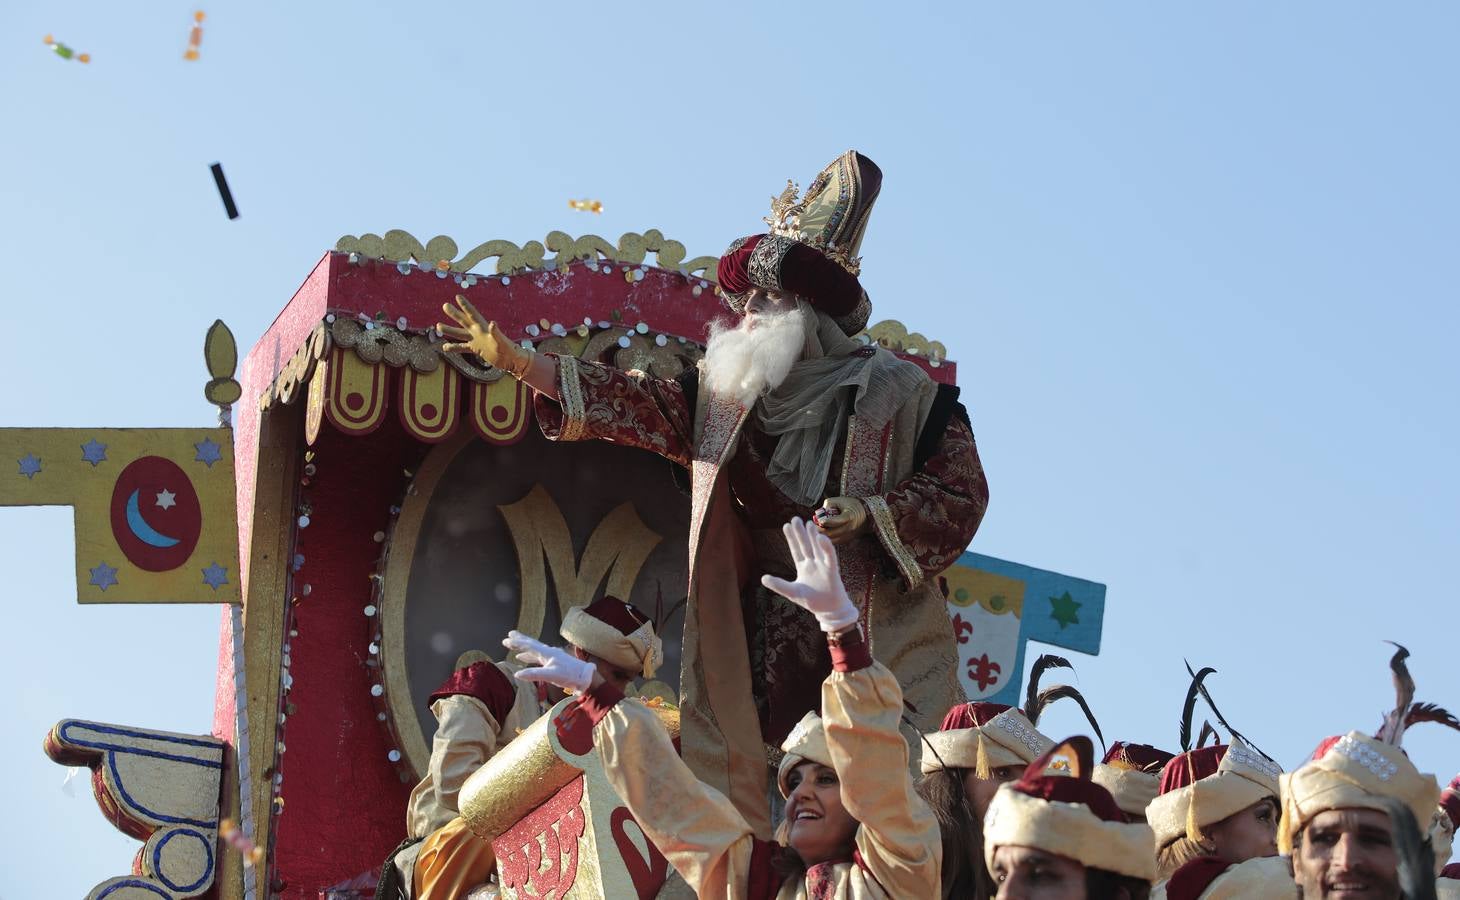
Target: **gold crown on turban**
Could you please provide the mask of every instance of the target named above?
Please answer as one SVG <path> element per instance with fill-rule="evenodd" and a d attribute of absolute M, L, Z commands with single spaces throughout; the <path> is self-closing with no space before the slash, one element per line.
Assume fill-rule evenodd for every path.
<path fill-rule="evenodd" d="M 783 192 L 771 201 L 771 215 L 764 220 L 774 235 L 793 239 L 816 249 L 854 275 L 860 274 L 860 248 L 881 183 L 880 171 L 855 150 L 847 150 L 814 177 L 802 198 L 795 183 L 789 180 Z"/>

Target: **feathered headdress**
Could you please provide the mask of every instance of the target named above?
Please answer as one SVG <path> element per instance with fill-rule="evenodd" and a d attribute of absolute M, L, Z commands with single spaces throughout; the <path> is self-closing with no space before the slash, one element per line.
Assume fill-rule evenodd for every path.
<path fill-rule="evenodd" d="M 1394 746 L 1400 746 L 1404 734 L 1410 726 L 1423 722 L 1432 722 L 1460 731 L 1460 721 L 1447 710 L 1435 704 L 1414 701 L 1416 688 L 1415 683 L 1407 668 L 1406 660 L 1410 655 L 1406 647 L 1389 641 L 1396 649 L 1389 663 L 1396 694 L 1395 708 L 1386 714 L 1375 736 L 1379 740 Z"/>
<path fill-rule="evenodd" d="M 1052 668 L 1067 668 L 1073 670 L 1072 664 L 1065 658 L 1050 654 L 1044 654 L 1037 658 L 1031 670 L 1025 698 L 1024 711 L 1031 724 L 1038 726 L 1040 716 L 1050 703 L 1060 699 L 1072 699 L 1079 705 L 1097 738 L 1101 741 L 1103 751 L 1106 745 L 1099 725 L 1083 695 L 1073 686 L 1062 684 L 1041 690 L 1040 683 L 1045 672 Z"/>
<path fill-rule="evenodd" d="M 1206 677 L 1218 671 L 1211 667 L 1206 667 L 1194 672 L 1189 662 L 1184 661 L 1192 682 L 1187 693 L 1180 722 L 1180 744 L 1184 753 L 1194 749 L 1191 742 L 1191 729 L 1196 698 L 1201 697 L 1218 721 L 1231 737 L 1239 740 L 1249 748 L 1270 762 L 1277 764 L 1275 760 L 1260 749 L 1249 739 L 1231 725 L 1216 706 L 1205 684 Z M 1198 748 L 1204 746 L 1209 733 L 1215 738 L 1220 736 L 1210 723 L 1204 721 L 1196 746 Z"/>
<path fill-rule="evenodd" d="M 1436 722 L 1460 731 L 1460 723 L 1451 713 L 1431 703 L 1415 703 L 1415 683 L 1407 668 L 1408 649 L 1395 643 L 1396 651 L 1388 662 L 1396 697 L 1394 707 L 1386 713 L 1374 737 L 1355 731 L 1329 738 L 1320 743 L 1309 762 L 1283 778 L 1282 795 L 1283 812 L 1278 835 L 1279 850 L 1287 854 L 1312 817 L 1327 809 L 1356 808 L 1390 812 L 1394 799 L 1404 804 L 1420 828 L 1434 816 L 1441 793 L 1435 776 L 1419 772 L 1400 745 L 1408 726 L 1422 722 Z"/>

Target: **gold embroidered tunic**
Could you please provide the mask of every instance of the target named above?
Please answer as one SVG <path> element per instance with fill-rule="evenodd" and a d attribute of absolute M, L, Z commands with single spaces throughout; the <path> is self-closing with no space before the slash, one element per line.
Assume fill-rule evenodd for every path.
<path fill-rule="evenodd" d="M 928 898 L 940 895 L 941 839 L 935 816 L 916 793 L 908 769 L 908 748 L 898 728 L 904 702 L 896 679 L 862 645 L 835 661 L 834 670 L 822 684 L 821 704 L 828 748 L 840 781 L 842 803 L 858 824 L 852 858 L 811 866 L 802 877 L 788 879 L 772 866 L 779 846 L 757 838 L 752 827 L 723 794 L 699 781 L 681 759 L 651 710 L 639 703 L 621 702 L 623 696 L 606 684 L 589 692 L 582 705 L 596 723 L 593 736 L 611 784 L 642 829 L 701 898 L 764 900 Z"/>

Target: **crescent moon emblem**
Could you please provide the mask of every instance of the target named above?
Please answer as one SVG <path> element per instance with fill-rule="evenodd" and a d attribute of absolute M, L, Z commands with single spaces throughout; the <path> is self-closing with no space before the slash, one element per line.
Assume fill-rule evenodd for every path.
<path fill-rule="evenodd" d="M 125 511 L 126 519 L 129 528 L 138 539 L 151 546 L 161 548 L 171 547 L 179 543 L 178 539 L 166 536 L 152 528 L 143 518 L 140 512 L 138 499 L 140 489 L 133 491 L 128 498 Z"/>

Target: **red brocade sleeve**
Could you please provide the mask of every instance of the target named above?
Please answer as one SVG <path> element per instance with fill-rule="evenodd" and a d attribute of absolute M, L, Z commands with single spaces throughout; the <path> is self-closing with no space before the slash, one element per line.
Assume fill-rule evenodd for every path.
<path fill-rule="evenodd" d="M 974 536 L 985 513 L 989 488 L 970 427 L 956 415 L 948 422 L 937 450 L 920 470 L 884 495 L 864 498 L 879 542 L 896 564 L 905 586 L 911 590 L 954 563 Z"/>
<path fill-rule="evenodd" d="M 629 371 L 564 355 L 554 355 L 558 371 L 559 402 L 539 393 L 533 403 L 541 432 L 551 440 L 568 441 L 597 439 L 648 450 L 684 466 L 691 459 L 693 422 L 690 405 L 679 382 L 652 377 L 637 370 Z"/>

